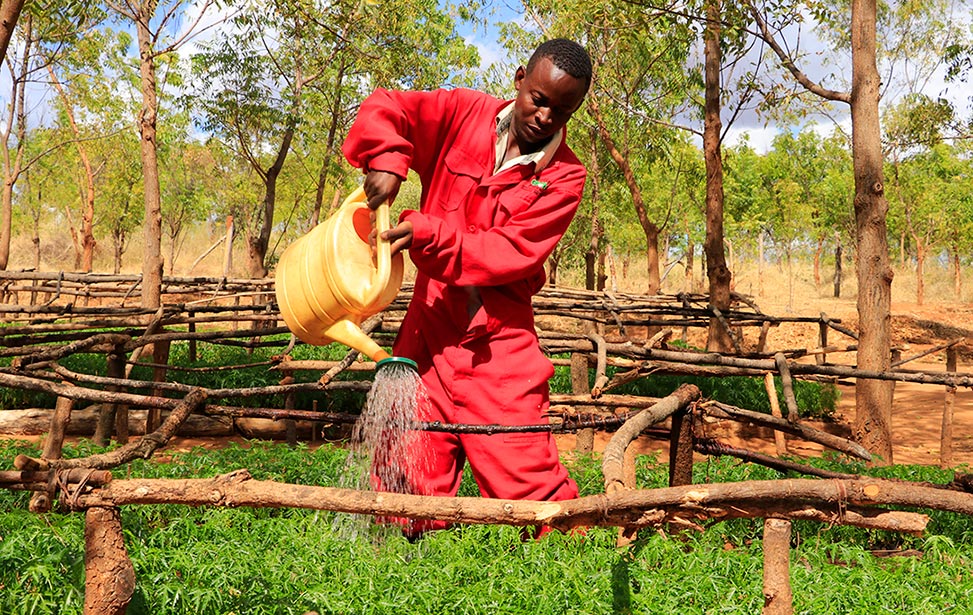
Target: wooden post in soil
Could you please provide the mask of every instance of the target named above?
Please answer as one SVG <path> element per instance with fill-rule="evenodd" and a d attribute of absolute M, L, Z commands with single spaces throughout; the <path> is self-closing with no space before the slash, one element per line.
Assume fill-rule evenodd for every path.
<path fill-rule="evenodd" d="M 195 313 L 193 310 L 188 310 L 188 331 L 190 334 L 190 338 L 188 342 L 188 362 L 191 364 L 195 364 L 197 360 L 197 340 L 191 335 L 196 332 Z"/>
<path fill-rule="evenodd" d="M 779 418 L 782 417 L 773 376 L 771 372 L 765 373 L 765 388 L 770 403 L 772 416 Z M 785 434 L 781 430 L 773 429 L 776 452 L 779 457 L 788 454 Z"/>
<path fill-rule="evenodd" d="M 116 416 L 119 405 L 114 403 L 103 404 L 100 410 L 93 439 L 94 444 L 104 447 L 109 444 L 113 433 L 117 433 Z M 113 346 L 107 357 L 106 375 L 110 378 L 119 379 L 125 377 L 125 355 L 122 345 Z M 118 391 L 118 387 L 110 386 L 108 391 Z M 127 416 L 125 422 L 125 436 L 127 440 Z"/>
<path fill-rule="evenodd" d="M 901 365 L 902 357 L 902 349 L 897 347 L 891 349 L 891 365 L 894 366 Z M 892 390 L 893 399 L 894 401 L 894 392 L 896 384 L 896 380 L 892 380 L 890 386 Z"/>
<path fill-rule="evenodd" d="M 297 447 L 297 422 L 293 419 L 284 419 L 286 437 L 286 441 L 289 446 L 293 447 Z M 295 407 L 295 395 L 291 390 L 284 395 L 283 405 L 285 410 L 293 410 Z M 284 370 L 283 377 L 280 381 L 280 385 L 284 386 L 292 384 L 295 382 L 292 371 L 288 370 Z"/>
<path fill-rule="evenodd" d="M 602 460 L 602 471 L 605 482 L 605 493 L 610 494 L 620 490 L 625 491 L 624 468 L 624 454 L 629 445 L 633 441 L 647 428 L 663 421 L 700 398 L 699 388 L 694 385 L 683 384 L 667 397 L 658 400 L 652 405 L 626 421 L 615 433 L 605 447 Z M 693 450 L 690 442 L 688 453 L 691 462 Z M 683 421 L 684 425 L 690 421 Z"/>
<path fill-rule="evenodd" d="M 683 384 L 674 392 L 628 420 L 615 433 L 607 444 L 603 454 L 602 471 L 605 482 L 605 493 L 610 495 L 623 491 L 631 491 L 636 489 L 634 473 L 634 453 L 629 445 L 648 427 L 672 417 L 673 422 L 670 452 L 670 485 L 674 479 L 673 467 L 679 466 L 678 480 L 684 480 L 686 469 L 686 458 L 688 457 L 688 481 L 680 484 L 691 484 L 693 446 L 691 420 L 679 419 L 677 428 L 675 415 L 684 411 L 685 407 L 700 397 L 699 389 L 695 385 Z M 625 528 L 620 528 L 616 545 L 624 546 L 632 542 L 635 533 L 628 533 Z"/>
<path fill-rule="evenodd" d="M 799 410 L 793 387 L 793 379 L 785 357 L 783 353 L 777 353 L 774 358 L 776 365 L 781 377 L 783 393 L 788 410 L 787 420 L 792 423 L 797 423 L 799 420 Z"/>
<path fill-rule="evenodd" d="M 768 321 L 764 321 L 761 325 L 760 334 L 759 332 L 758 341 L 756 347 L 756 352 L 761 354 L 765 352 L 766 344 L 771 326 L 771 323 Z"/>
<path fill-rule="evenodd" d="M 115 408 L 114 413 L 114 430 L 116 441 L 120 444 L 127 444 L 129 440 L 129 404 L 111 404 Z M 109 356 L 108 370 L 107 375 L 113 378 L 123 378 L 127 377 L 126 370 L 126 359 L 124 353 L 118 352 Z M 118 391 L 121 387 L 113 386 L 107 390 L 114 391 Z"/>
<path fill-rule="evenodd" d="M 44 459 L 56 459 L 61 458 L 64 438 L 70 418 L 74 400 L 64 397 L 57 397 L 55 409 L 51 419 L 51 425 L 45 440 L 41 456 Z M 29 510 L 38 513 L 50 512 L 51 507 L 51 498 L 52 494 L 46 491 L 36 491 L 32 495 L 29 505 Z"/>
<path fill-rule="evenodd" d="M 572 393 L 578 395 L 590 393 L 589 375 L 587 354 L 580 352 L 571 353 L 571 367 L 570 365 L 572 388 Z M 576 435 L 576 442 L 575 449 L 577 453 L 584 454 L 592 453 L 594 446 L 594 428 L 586 428 L 578 431 Z"/>
<path fill-rule="evenodd" d="M 153 368 L 153 382 L 165 382 L 170 351 L 170 340 L 162 340 L 153 344 L 152 352 L 153 363 L 157 366 Z M 162 424 L 161 413 L 161 408 L 158 407 L 148 408 L 145 430 L 144 433 L 148 434 L 156 430 Z M 157 389 L 153 391 L 153 395 L 162 396 L 163 392 Z"/>
<path fill-rule="evenodd" d="M 692 480 L 694 445 L 693 413 L 691 408 L 682 407 L 671 416 L 670 446 L 669 457 L 669 486 L 680 486 L 692 484 Z"/>
<path fill-rule="evenodd" d="M 946 386 L 941 431 L 940 464 L 941 468 L 950 468 L 953 464 L 952 436 L 953 430 L 954 407 L 957 388 L 955 384 L 951 383 Z M 955 346 L 950 346 L 947 350 L 946 372 L 954 374 L 957 370 L 957 362 L 958 352 Z"/>
<path fill-rule="evenodd" d="M 115 507 L 91 507 L 85 511 L 85 588 L 84 615 L 124 615 L 134 592 L 135 584 L 135 571 L 124 544 L 119 508 Z"/>
<path fill-rule="evenodd" d="M 823 312 L 820 313 L 821 320 L 819 324 L 819 346 L 823 351 L 819 354 L 815 355 L 817 364 L 821 365 L 827 363 L 827 355 L 825 350 L 828 346 L 828 332 L 829 328 L 827 315 Z"/>
<path fill-rule="evenodd" d="M 793 615 L 792 592 L 789 575 L 790 553 L 791 521 L 786 519 L 768 518 L 764 520 L 763 548 L 764 552 L 763 583 L 764 605 L 762 615 Z"/>

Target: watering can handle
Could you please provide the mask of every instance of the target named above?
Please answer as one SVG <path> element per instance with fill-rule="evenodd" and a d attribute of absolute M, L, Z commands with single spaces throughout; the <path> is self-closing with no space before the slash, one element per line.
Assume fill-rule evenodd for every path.
<path fill-rule="evenodd" d="M 391 253 L 391 243 L 380 236 L 390 229 L 390 208 L 388 202 L 384 202 L 375 211 L 376 229 L 377 233 L 376 242 L 376 270 L 372 278 L 370 287 L 365 294 L 365 304 L 369 305 L 377 302 L 386 289 L 391 277 L 392 262 Z"/>

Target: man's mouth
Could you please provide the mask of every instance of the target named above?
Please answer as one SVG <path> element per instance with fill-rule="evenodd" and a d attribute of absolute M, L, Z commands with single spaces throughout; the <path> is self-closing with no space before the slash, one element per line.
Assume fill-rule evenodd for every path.
<path fill-rule="evenodd" d="M 526 124 L 525 127 L 528 133 L 528 136 L 532 137 L 535 141 L 543 138 L 547 135 L 542 129 L 534 125 Z"/>

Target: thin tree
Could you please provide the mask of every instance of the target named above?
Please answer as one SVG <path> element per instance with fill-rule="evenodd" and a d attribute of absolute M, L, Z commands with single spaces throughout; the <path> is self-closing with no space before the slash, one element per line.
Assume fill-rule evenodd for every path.
<path fill-rule="evenodd" d="M 824 99 L 850 105 L 852 121 L 852 153 L 855 184 L 856 254 L 858 290 L 857 306 L 859 317 L 858 368 L 874 371 L 887 371 L 890 367 L 890 319 L 892 271 L 889 261 L 886 218 L 888 210 L 885 188 L 879 109 L 881 80 L 877 65 L 877 0 L 851 0 L 851 25 L 852 81 L 850 91 L 831 90 L 812 80 L 780 44 L 763 13 L 751 2 L 746 3 L 757 25 L 759 34 L 777 56 L 781 64 L 802 87 Z M 856 384 L 856 416 L 854 430 L 858 440 L 885 463 L 892 463 L 891 426 L 892 388 L 890 383 L 871 379 L 859 379 Z"/>
<path fill-rule="evenodd" d="M 3 0 L 0 4 L 0 60 L 4 59 L 10 42 L 24 6 L 26 0 Z"/>
<path fill-rule="evenodd" d="M 169 44 L 159 45 L 168 32 L 176 27 L 183 14 L 183 9 L 190 4 L 190 0 L 110 0 L 105 3 L 116 15 L 132 24 L 135 28 L 138 41 L 141 106 L 138 122 L 144 190 L 144 248 L 142 268 L 141 302 L 143 307 L 156 308 L 160 306 L 163 270 L 162 246 L 162 211 L 157 136 L 157 121 L 159 109 L 159 97 L 157 77 L 157 61 L 160 57 L 174 52 L 199 31 L 199 25 L 208 8 L 214 4 L 213 0 L 202 0 L 196 8 L 198 14 L 194 22 Z"/>
<path fill-rule="evenodd" d="M 721 66 L 722 62 L 721 39 L 721 16 L 719 0 L 708 0 L 705 5 L 706 23 L 704 34 L 704 88 L 705 92 L 703 145 L 706 172 L 706 236 L 704 242 L 704 250 L 709 287 L 710 302 L 715 309 L 726 311 L 730 305 L 730 287 L 732 275 L 725 258 L 723 221 L 724 217 L 723 164 L 720 144 L 722 127 L 721 114 Z M 707 341 L 707 349 L 725 352 L 733 350 L 732 340 L 721 319 L 715 317 L 710 320 Z"/>
<path fill-rule="evenodd" d="M 0 189 L 0 270 L 5 270 L 9 264 L 13 211 L 13 198 L 16 183 L 30 164 L 24 159 L 27 143 L 27 86 L 37 72 L 43 68 L 37 61 L 39 41 L 35 31 L 33 16 L 29 14 L 21 21 L 17 31 L 21 39 L 18 54 L 4 58 L 10 77 L 10 96 L 6 116 L 0 130 L 0 155 L 2 159 L 3 183 Z"/>

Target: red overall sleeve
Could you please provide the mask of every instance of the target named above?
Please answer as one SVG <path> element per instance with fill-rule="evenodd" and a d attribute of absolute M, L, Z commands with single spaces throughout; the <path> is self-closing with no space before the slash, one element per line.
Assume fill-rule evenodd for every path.
<path fill-rule="evenodd" d="M 455 117 L 456 105 L 450 103 L 451 91 L 437 90 L 429 92 L 417 91 L 396 91 L 376 89 L 361 105 L 356 118 L 343 145 L 343 153 L 351 164 L 366 171 L 378 170 L 392 173 L 405 180 L 411 167 L 423 178 L 427 177 L 436 161 L 438 153 L 448 146 L 448 136 L 453 133 L 451 127 Z"/>
<path fill-rule="evenodd" d="M 449 225 L 440 218 L 412 211 L 404 212 L 401 219 L 412 222 L 414 233 L 410 256 L 418 269 L 430 277 L 446 284 L 464 286 L 498 286 L 529 278 L 539 271 L 570 224 L 579 203 L 584 183 L 583 167 L 572 177 L 560 178 L 525 207 L 520 203 L 516 188 L 500 194 L 497 217 L 511 216 L 496 226 L 482 230 L 475 225 L 459 228 Z M 488 210 L 493 203 L 479 203 Z"/>

